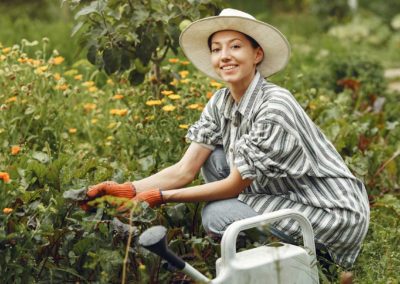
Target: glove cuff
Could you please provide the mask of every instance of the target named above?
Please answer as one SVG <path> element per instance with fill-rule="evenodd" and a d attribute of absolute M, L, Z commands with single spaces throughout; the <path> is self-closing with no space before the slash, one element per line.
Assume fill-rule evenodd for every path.
<path fill-rule="evenodd" d="M 153 189 L 138 194 L 134 199 L 135 200 L 143 201 L 148 203 L 150 207 L 154 207 L 160 205 L 164 203 L 163 197 L 160 189 Z"/>

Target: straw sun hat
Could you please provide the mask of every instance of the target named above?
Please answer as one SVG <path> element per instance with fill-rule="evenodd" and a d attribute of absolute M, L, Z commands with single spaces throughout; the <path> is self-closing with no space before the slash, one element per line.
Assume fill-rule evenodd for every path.
<path fill-rule="evenodd" d="M 284 35 L 276 28 L 266 23 L 257 20 L 252 16 L 244 12 L 233 9 L 224 9 L 219 15 L 205 18 L 196 21 L 192 23 L 183 30 L 180 36 L 180 45 L 187 58 L 201 71 L 210 77 L 219 80 L 221 79 L 214 70 L 211 63 L 210 52 L 208 45 L 208 39 L 214 32 L 225 30 L 234 30 L 245 34 L 256 40 L 264 52 L 264 57 L 257 67 L 262 76 L 267 77 L 282 70 L 286 65 L 289 59 L 290 53 L 290 47 L 288 42 Z"/>

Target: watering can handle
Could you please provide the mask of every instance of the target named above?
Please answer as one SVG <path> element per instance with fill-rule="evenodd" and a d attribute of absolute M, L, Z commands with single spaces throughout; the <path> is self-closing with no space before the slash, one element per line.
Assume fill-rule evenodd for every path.
<path fill-rule="evenodd" d="M 221 243 L 221 259 L 222 263 L 227 263 L 235 258 L 236 252 L 236 240 L 239 232 L 261 225 L 271 223 L 278 221 L 282 219 L 291 218 L 299 222 L 302 232 L 303 236 L 304 246 L 309 249 L 314 257 L 316 256 L 313 230 L 311 224 L 307 218 L 301 213 L 292 209 L 284 209 L 277 211 L 260 215 L 253 217 L 240 220 L 234 222 L 230 225 L 228 227 L 223 235 Z"/>

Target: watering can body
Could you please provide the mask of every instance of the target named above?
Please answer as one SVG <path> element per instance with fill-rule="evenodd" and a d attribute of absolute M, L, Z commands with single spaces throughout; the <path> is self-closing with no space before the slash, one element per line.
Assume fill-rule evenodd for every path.
<path fill-rule="evenodd" d="M 228 227 L 223 236 L 221 244 L 221 257 L 217 260 L 216 265 L 217 275 L 210 283 L 217 284 L 221 283 L 238 284 L 259 284 L 263 283 L 274 284 L 289 284 L 293 283 L 302 284 L 319 283 L 316 261 L 315 249 L 313 233 L 311 225 L 307 219 L 301 214 L 293 210 L 287 209 L 234 222 Z M 274 222 L 285 218 L 292 218 L 299 222 L 302 229 L 303 235 L 304 247 L 283 243 L 271 246 L 262 246 L 236 253 L 236 239 L 240 231 Z"/>

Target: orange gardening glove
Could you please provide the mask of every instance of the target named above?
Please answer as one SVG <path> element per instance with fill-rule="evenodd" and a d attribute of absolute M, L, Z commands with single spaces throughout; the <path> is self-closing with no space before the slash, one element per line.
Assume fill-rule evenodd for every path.
<path fill-rule="evenodd" d="M 135 201 L 147 202 L 151 208 L 163 204 L 164 202 L 161 190 L 159 189 L 150 189 L 152 190 L 145 191 L 137 194 L 132 200 Z"/>
<path fill-rule="evenodd" d="M 131 182 L 128 182 L 121 184 L 111 181 L 106 181 L 90 187 L 89 188 L 86 194 L 88 196 L 88 200 L 85 201 L 80 204 L 81 208 L 86 211 L 91 211 L 93 208 L 87 204 L 87 202 L 101 196 L 108 195 L 123 198 L 131 199 L 136 196 L 136 190 L 134 186 Z"/>
<path fill-rule="evenodd" d="M 136 190 L 134 186 L 131 182 L 128 182 L 121 184 L 111 181 L 106 181 L 90 187 L 89 188 L 86 194 L 90 198 L 88 199 L 92 199 L 106 195 L 109 195 L 117 197 L 130 199 L 136 196 Z"/>

